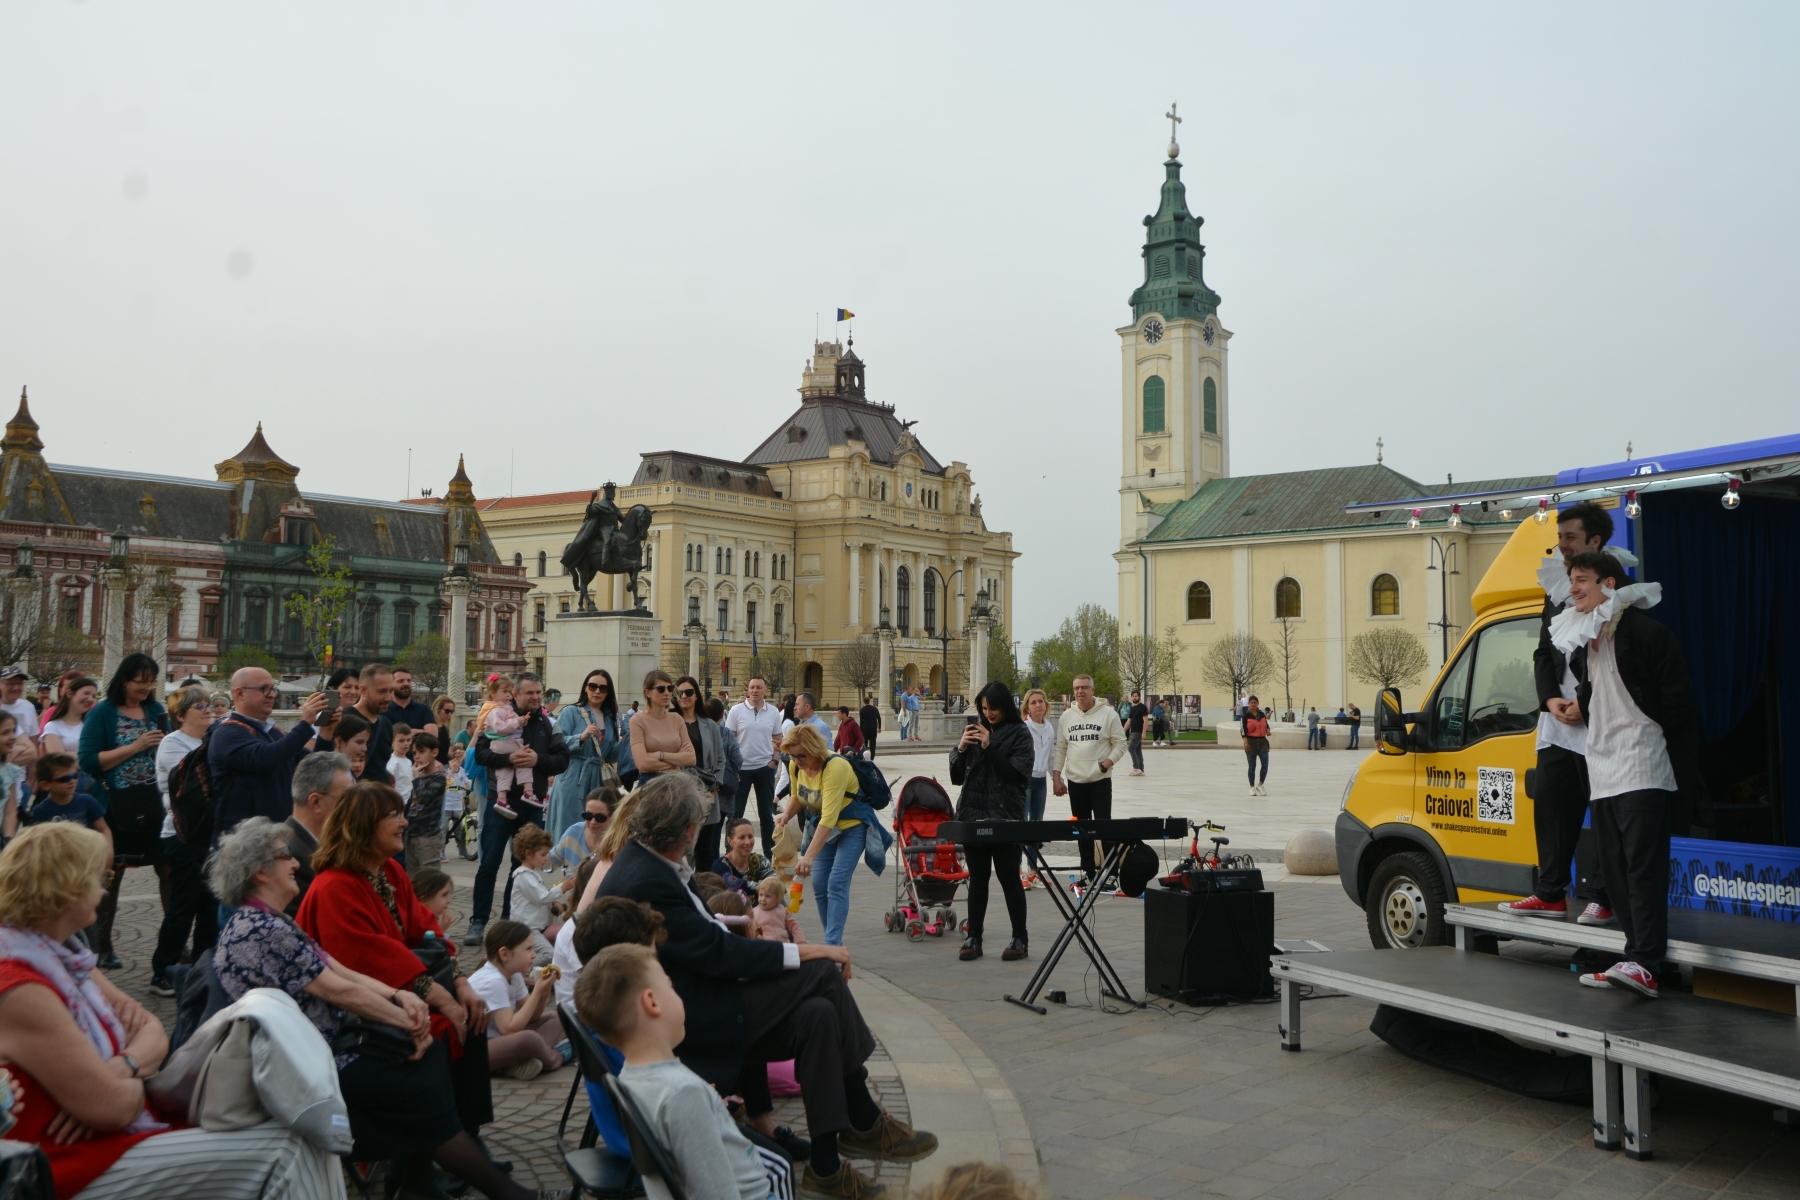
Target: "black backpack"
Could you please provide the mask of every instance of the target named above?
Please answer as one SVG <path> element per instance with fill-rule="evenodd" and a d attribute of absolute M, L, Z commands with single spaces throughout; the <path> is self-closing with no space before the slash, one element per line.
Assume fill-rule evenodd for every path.
<path fill-rule="evenodd" d="M 211 737 L 221 722 L 215 722 L 202 737 L 200 745 L 186 754 L 170 772 L 168 778 L 168 790 L 170 809 L 178 840 L 190 848 L 204 849 L 210 846 L 215 826 L 216 803 L 208 758 Z"/>

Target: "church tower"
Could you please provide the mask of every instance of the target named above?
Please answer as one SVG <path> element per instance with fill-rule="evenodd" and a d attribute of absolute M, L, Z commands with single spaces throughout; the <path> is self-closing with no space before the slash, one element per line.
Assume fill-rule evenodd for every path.
<path fill-rule="evenodd" d="M 1144 280 L 1130 297 L 1133 323 L 1116 331 L 1121 341 L 1121 548 L 1148 534 L 1155 517 L 1150 505 L 1184 501 L 1208 481 L 1229 474 L 1227 344 L 1231 335 L 1220 323 L 1217 312 L 1221 297 L 1203 281 L 1202 219 L 1188 205 L 1174 130 L 1180 120 L 1171 106 L 1171 135 L 1158 210 L 1143 219 L 1148 235 L 1142 251 Z"/>

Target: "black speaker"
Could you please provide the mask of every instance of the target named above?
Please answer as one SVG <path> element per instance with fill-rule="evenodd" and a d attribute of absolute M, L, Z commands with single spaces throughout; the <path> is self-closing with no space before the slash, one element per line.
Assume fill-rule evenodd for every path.
<path fill-rule="evenodd" d="M 1152 888 L 1144 894 L 1145 932 L 1145 989 L 1150 993 L 1190 1003 L 1216 1002 L 1222 998 L 1250 1001 L 1274 996 L 1268 958 L 1273 950 L 1274 897 L 1272 892 L 1187 893 Z"/>

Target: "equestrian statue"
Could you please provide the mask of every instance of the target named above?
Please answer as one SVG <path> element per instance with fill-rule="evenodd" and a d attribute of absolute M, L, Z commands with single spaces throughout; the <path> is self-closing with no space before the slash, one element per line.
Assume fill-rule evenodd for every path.
<path fill-rule="evenodd" d="M 591 493 L 583 524 L 575 539 L 565 547 L 561 561 L 566 571 L 574 577 L 582 611 L 599 611 L 589 592 L 589 585 L 598 574 L 627 574 L 633 611 L 644 611 L 638 593 L 638 576 L 644 569 L 643 548 L 652 519 L 651 509 L 640 503 L 622 513 L 615 502 L 616 484 L 608 481 L 601 492 Z"/>

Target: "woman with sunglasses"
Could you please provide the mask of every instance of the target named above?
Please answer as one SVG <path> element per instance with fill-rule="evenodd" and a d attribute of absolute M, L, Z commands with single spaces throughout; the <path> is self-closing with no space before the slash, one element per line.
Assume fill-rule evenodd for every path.
<path fill-rule="evenodd" d="M 608 783 L 605 766 L 609 764 L 616 770 L 614 783 L 630 762 L 629 738 L 619 717 L 612 677 L 605 669 L 595 669 L 587 673 L 580 690 L 580 698 L 562 706 L 555 719 L 556 727 L 570 751 L 569 766 L 552 784 L 545 814 L 545 827 L 552 832 L 568 829 L 580 821 L 585 798 Z"/>
<path fill-rule="evenodd" d="M 448 695 L 438 697 L 432 704 L 431 709 L 434 721 L 438 726 L 437 739 L 438 743 L 437 758 L 449 770 L 453 748 L 453 738 L 452 733 L 456 709 L 456 701 Z"/>
<path fill-rule="evenodd" d="M 693 852 L 693 859 L 697 870 L 703 864 L 709 864 L 717 855 L 721 821 L 720 782 L 726 766 L 722 729 L 706 713 L 700 684 L 691 676 L 683 675 L 674 684 L 675 707 L 686 727 L 688 737 L 695 750 L 697 763 L 687 770 L 700 785 L 710 806 L 703 820 Z"/>
<path fill-rule="evenodd" d="M 685 720 L 672 709 L 673 680 L 664 671 L 654 669 L 646 674 L 643 685 L 644 707 L 628 724 L 633 763 L 641 775 L 659 774 L 695 766 L 696 755 Z"/>

